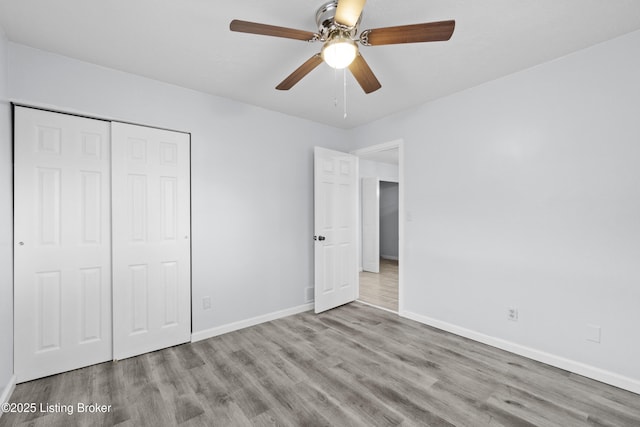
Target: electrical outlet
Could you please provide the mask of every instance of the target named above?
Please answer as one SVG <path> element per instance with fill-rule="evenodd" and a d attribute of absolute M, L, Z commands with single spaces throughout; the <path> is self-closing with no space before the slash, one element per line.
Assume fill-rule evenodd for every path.
<path fill-rule="evenodd" d="M 510 307 L 512 308 L 508 308 L 507 315 L 507 319 L 511 321 L 517 322 L 518 320 L 518 311 L 516 308 Z"/>
<path fill-rule="evenodd" d="M 202 300 L 203 309 L 206 310 L 212 309 L 211 308 L 211 299 L 209 296 L 205 296 Z"/>
<path fill-rule="evenodd" d="M 596 325 L 591 324 L 587 324 L 586 327 L 586 339 L 589 341 L 596 343 L 600 343 L 601 341 L 601 327 Z"/>

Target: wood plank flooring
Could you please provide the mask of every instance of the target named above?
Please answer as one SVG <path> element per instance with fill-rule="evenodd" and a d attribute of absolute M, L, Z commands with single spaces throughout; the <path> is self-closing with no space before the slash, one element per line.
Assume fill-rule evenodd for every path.
<path fill-rule="evenodd" d="M 308 312 L 234 332 L 192 344 L 186 344 L 114 363 L 106 363 L 18 385 L 12 397 L 12 402 L 73 405 L 74 409 L 78 402 L 112 405 L 111 411 L 104 414 L 78 413 L 53 413 L 5 414 L 0 419 L 0 426 L 261 426 L 265 425 L 306 426 L 640 426 L 640 396 L 429 327 L 359 303 L 353 303 L 319 315 Z"/>
<path fill-rule="evenodd" d="M 398 311 L 398 260 L 381 259 L 379 273 L 364 272 L 360 272 L 359 300 L 364 302 L 396 312 Z"/>

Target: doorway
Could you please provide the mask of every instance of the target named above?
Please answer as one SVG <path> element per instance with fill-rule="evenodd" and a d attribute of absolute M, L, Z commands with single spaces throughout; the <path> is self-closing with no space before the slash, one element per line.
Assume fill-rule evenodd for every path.
<path fill-rule="evenodd" d="M 359 204 L 360 220 L 358 241 L 360 246 L 359 283 L 359 301 L 380 308 L 397 313 L 402 312 L 402 265 L 404 224 L 402 220 L 404 216 L 403 173 L 403 142 L 399 140 L 360 149 L 352 153 L 359 157 Z"/>

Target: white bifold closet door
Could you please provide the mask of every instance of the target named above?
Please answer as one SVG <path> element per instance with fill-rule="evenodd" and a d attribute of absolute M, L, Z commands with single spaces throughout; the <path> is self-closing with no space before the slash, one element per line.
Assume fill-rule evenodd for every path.
<path fill-rule="evenodd" d="M 114 358 L 120 359 L 190 341 L 191 330 L 190 299 L 190 159 L 188 134 L 112 122 L 112 193 L 114 207 L 112 216 L 113 250 L 113 297 L 114 315 L 113 324 Z"/>
<path fill-rule="evenodd" d="M 16 106 L 14 118 L 15 251 L 14 262 L 14 361 L 17 381 L 22 382 L 114 359 L 120 359 L 190 341 L 191 328 L 190 295 L 190 159 L 188 134 L 86 118 Z"/>
<path fill-rule="evenodd" d="M 22 382 L 112 359 L 110 207 L 110 122 L 101 121 L 16 106 L 14 124 L 15 143 L 14 202 L 14 367 L 17 381 Z"/>

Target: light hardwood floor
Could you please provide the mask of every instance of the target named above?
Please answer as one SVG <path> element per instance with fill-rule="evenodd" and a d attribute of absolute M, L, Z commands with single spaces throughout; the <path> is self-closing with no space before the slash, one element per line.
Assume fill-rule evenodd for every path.
<path fill-rule="evenodd" d="M 0 426 L 72 426 L 76 425 L 169 426 L 235 426 L 258 425 L 307 426 L 452 426 L 640 426 L 640 396 L 432 328 L 359 303 L 353 303 L 319 315 L 308 312 L 234 332 L 192 344 L 182 345 L 114 363 L 106 363 L 18 385 L 12 397 L 12 402 L 61 403 L 94 402 L 113 405 L 108 414 L 5 414 L 0 419 Z"/>
<path fill-rule="evenodd" d="M 398 311 L 398 260 L 380 259 L 380 273 L 360 272 L 359 300 L 364 302 L 396 312 Z"/>

